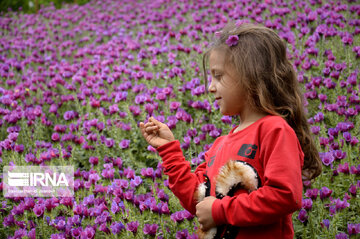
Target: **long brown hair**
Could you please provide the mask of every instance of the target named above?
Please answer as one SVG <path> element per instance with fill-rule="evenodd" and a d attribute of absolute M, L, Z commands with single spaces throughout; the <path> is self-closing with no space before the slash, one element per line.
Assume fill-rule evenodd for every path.
<path fill-rule="evenodd" d="M 322 164 L 316 147 L 312 138 L 303 105 L 303 95 L 300 88 L 295 71 L 286 54 L 286 43 L 272 30 L 260 25 L 256 25 L 249 23 L 235 24 L 237 23 L 230 23 L 215 35 L 214 41 L 207 52 L 203 55 L 203 66 L 205 82 L 207 87 L 207 74 L 206 65 L 211 51 L 217 49 L 226 50 L 229 56 L 228 60 L 236 69 L 240 77 L 241 83 L 250 100 L 248 103 L 255 109 L 266 114 L 277 115 L 283 117 L 294 130 L 300 143 L 305 156 L 304 159 L 303 176 L 309 180 L 318 176 L 321 172 Z M 227 43 L 229 36 L 237 36 L 238 40 L 234 45 Z"/>

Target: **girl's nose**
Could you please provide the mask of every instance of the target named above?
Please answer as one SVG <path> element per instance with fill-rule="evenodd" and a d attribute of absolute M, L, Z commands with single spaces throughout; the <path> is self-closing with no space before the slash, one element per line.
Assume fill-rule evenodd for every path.
<path fill-rule="evenodd" d="M 208 86 L 208 91 L 212 93 L 216 91 L 214 90 L 216 90 L 214 85 L 214 81 L 212 80 L 210 83 L 209 88 Z"/>

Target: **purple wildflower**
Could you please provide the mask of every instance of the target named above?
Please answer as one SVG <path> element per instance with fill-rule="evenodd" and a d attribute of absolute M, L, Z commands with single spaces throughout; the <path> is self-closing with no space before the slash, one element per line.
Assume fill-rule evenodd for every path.
<path fill-rule="evenodd" d="M 232 46 L 234 46 L 238 44 L 239 38 L 237 35 L 230 35 L 226 41 L 226 44 L 231 47 Z"/>
<path fill-rule="evenodd" d="M 147 235 L 155 236 L 156 234 L 156 232 L 159 226 L 158 224 L 145 224 L 143 230 L 144 234 Z"/>
<path fill-rule="evenodd" d="M 43 215 L 45 207 L 44 204 L 38 204 L 34 207 L 33 211 L 37 217 L 39 217 Z"/>
<path fill-rule="evenodd" d="M 176 234 L 175 238 L 178 239 L 185 239 L 189 238 L 189 233 L 187 229 L 184 229 L 181 231 L 176 232 Z"/>
<path fill-rule="evenodd" d="M 360 234 L 360 223 L 356 224 L 349 223 L 347 229 L 348 227 L 348 233 L 351 237 L 351 235 L 355 235 Z"/>
<path fill-rule="evenodd" d="M 303 199 L 302 202 L 302 208 L 308 211 L 309 210 L 311 210 L 312 206 L 313 203 L 311 199 Z"/>
<path fill-rule="evenodd" d="M 338 167 L 338 171 L 345 174 L 349 174 L 350 173 L 349 164 L 350 163 L 346 162 L 343 164 L 339 164 Z"/>
<path fill-rule="evenodd" d="M 319 153 L 321 159 L 324 165 L 329 166 L 334 161 L 334 157 L 332 153 L 330 152 L 326 152 L 324 153 Z"/>
<path fill-rule="evenodd" d="M 93 165 L 97 165 L 99 161 L 98 157 L 91 156 L 89 159 L 89 162 Z"/>
<path fill-rule="evenodd" d="M 81 238 L 88 239 L 94 238 L 95 234 L 95 229 L 94 231 L 93 227 L 89 226 L 85 228 L 81 233 Z"/>
<path fill-rule="evenodd" d="M 82 228 L 80 227 L 76 228 L 72 228 L 71 231 L 71 236 L 74 238 L 80 238 L 81 232 L 82 232 Z"/>
<path fill-rule="evenodd" d="M 152 168 L 142 168 L 141 171 L 141 175 L 145 177 L 149 177 L 152 178 L 154 177 L 154 169 Z"/>
<path fill-rule="evenodd" d="M 126 228 L 127 230 L 135 234 L 137 231 L 139 224 L 139 222 L 137 221 L 133 221 L 128 223 L 127 222 Z"/>
<path fill-rule="evenodd" d="M 336 211 L 339 211 L 346 208 L 350 206 L 350 205 L 345 198 L 345 200 L 336 199 L 334 202 L 335 202 L 335 207 Z"/>
<path fill-rule="evenodd" d="M 357 187 L 355 185 L 351 185 L 349 188 L 349 190 L 348 190 L 351 195 L 355 197 L 356 197 L 357 191 Z"/>
<path fill-rule="evenodd" d="M 124 139 L 119 143 L 119 147 L 122 149 L 125 149 L 129 147 L 130 144 L 130 140 Z"/>
<path fill-rule="evenodd" d="M 124 228 L 125 230 L 125 226 L 120 222 L 113 222 L 110 227 L 112 232 L 114 235 L 120 233 Z"/>
<path fill-rule="evenodd" d="M 308 216 L 306 210 L 302 209 L 299 211 L 298 218 L 298 219 L 303 223 L 307 222 Z"/>
<path fill-rule="evenodd" d="M 324 228 L 325 228 L 329 229 L 330 223 L 329 219 L 324 219 L 321 223 L 321 227 Z"/>
<path fill-rule="evenodd" d="M 319 189 L 315 188 L 313 189 L 307 189 L 305 195 L 306 196 L 312 199 L 313 200 L 315 200 L 317 198 L 319 191 Z"/>
<path fill-rule="evenodd" d="M 336 235 L 335 238 L 336 239 L 348 239 L 349 238 L 347 234 L 345 233 L 340 233 Z"/>
<path fill-rule="evenodd" d="M 326 198 L 330 197 L 333 191 L 326 187 L 322 187 L 320 190 L 320 199 L 323 200 Z"/>
<path fill-rule="evenodd" d="M 142 182 L 142 181 L 141 177 L 137 176 L 135 176 L 133 180 L 132 178 L 130 181 L 130 187 L 135 188 L 139 186 Z"/>

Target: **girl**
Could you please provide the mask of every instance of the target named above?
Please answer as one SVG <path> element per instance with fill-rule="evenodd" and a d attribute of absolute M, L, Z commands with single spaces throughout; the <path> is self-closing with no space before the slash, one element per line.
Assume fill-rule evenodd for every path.
<path fill-rule="evenodd" d="M 205 232 L 212 228 L 217 228 L 216 237 L 223 238 L 293 238 L 292 213 L 301 208 L 302 198 L 302 179 L 311 180 L 321 173 L 321 163 L 317 150 L 312 140 L 304 109 L 302 96 L 294 69 L 286 56 L 286 45 L 272 29 L 248 23 L 236 24 L 230 23 L 220 32 L 216 33 L 217 38 L 205 54 L 203 60 L 205 80 L 207 86 L 206 67 L 208 61 L 212 78 L 208 91 L 212 93 L 217 101 L 221 113 L 228 116 L 239 115 L 240 121 L 227 135 L 218 137 L 205 155 L 205 162 L 198 166 L 195 172 L 191 172 L 189 161 L 185 160 L 179 143 L 166 125 L 152 118 L 145 124 L 141 121 L 140 129 L 147 142 L 156 148 L 162 158 L 165 172 L 169 177 L 170 188 L 179 199 L 184 208 L 197 216 L 201 230 Z"/>

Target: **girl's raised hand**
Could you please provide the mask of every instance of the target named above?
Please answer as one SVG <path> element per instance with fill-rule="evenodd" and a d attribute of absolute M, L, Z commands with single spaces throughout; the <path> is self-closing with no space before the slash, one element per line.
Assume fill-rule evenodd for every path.
<path fill-rule="evenodd" d="M 146 141 L 152 146 L 156 148 L 161 146 L 167 143 L 175 140 L 173 133 L 171 131 L 167 125 L 160 122 L 152 117 L 150 117 L 148 122 L 145 124 L 142 122 L 139 124 L 141 132 Z"/>

